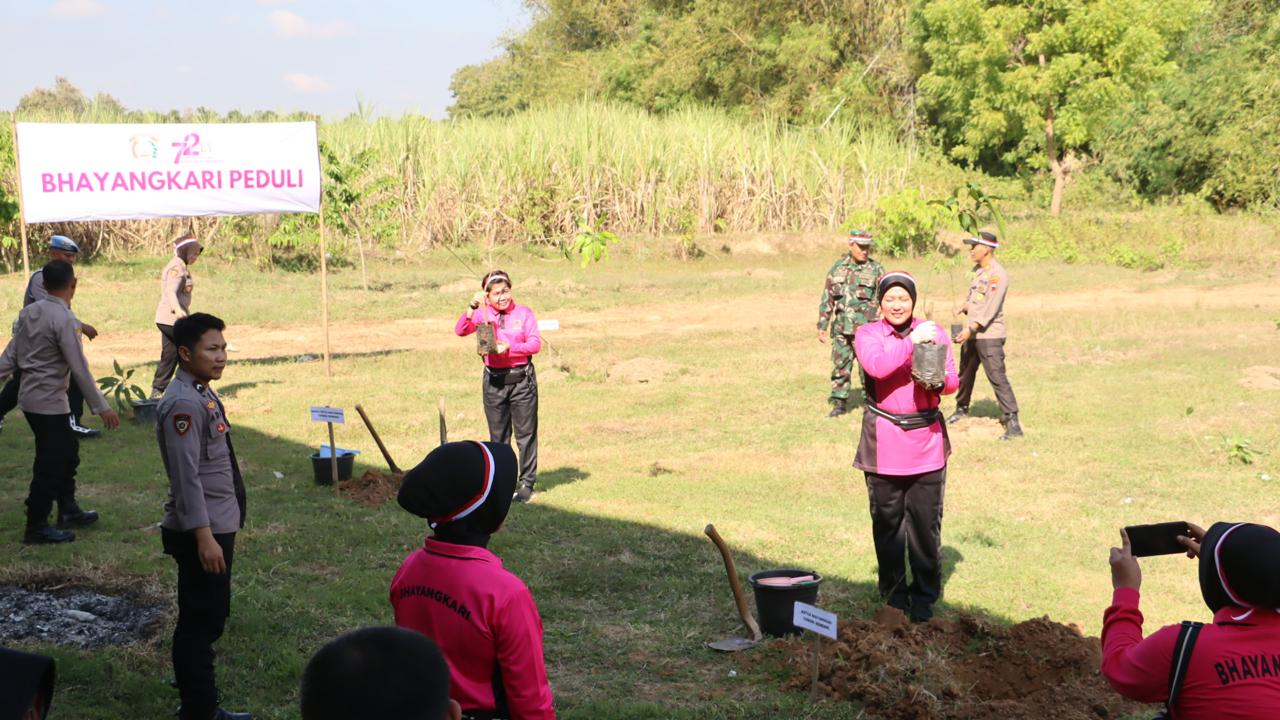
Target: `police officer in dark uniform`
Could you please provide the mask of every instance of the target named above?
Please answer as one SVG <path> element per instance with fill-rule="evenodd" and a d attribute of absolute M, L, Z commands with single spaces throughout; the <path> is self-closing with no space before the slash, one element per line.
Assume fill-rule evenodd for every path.
<path fill-rule="evenodd" d="M 101 436 L 101 431 L 83 426 L 81 420 L 84 410 L 84 397 L 77 385 L 73 382 L 68 389 L 67 396 L 71 413 L 70 425 L 73 433 L 81 438 L 87 439 Z M 61 235 L 52 235 L 50 239 L 48 250 L 50 260 L 61 260 L 73 265 L 78 258 L 79 246 L 69 238 Z M 4 429 L 4 416 L 17 405 L 20 379 L 20 373 L 16 372 L 0 391 L 0 430 Z M 24 293 L 23 308 L 50 296 L 44 285 L 43 269 L 35 271 L 30 278 Z M 78 320 L 80 333 L 91 340 L 97 337 L 98 333 L 93 326 Z"/>
<path fill-rule="evenodd" d="M 222 403 L 208 383 L 221 378 L 227 357 L 223 322 L 210 314 L 196 313 L 175 321 L 172 336 L 177 349 L 179 369 L 158 406 L 157 440 L 171 487 L 161 528 L 164 552 L 174 558 L 178 571 L 178 617 L 173 636 L 172 659 L 181 701 L 179 720 L 252 720 L 248 713 L 233 713 L 220 708 L 214 673 L 213 643 L 221 637 L 230 611 L 232 569 L 236 532 L 243 527 L 245 514 L 245 490 L 230 438 L 230 427 Z"/>

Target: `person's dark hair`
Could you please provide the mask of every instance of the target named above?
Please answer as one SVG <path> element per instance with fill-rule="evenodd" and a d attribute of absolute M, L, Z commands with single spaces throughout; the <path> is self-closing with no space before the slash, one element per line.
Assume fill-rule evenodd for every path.
<path fill-rule="evenodd" d="M 210 330 L 225 331 L 225 323 L 218 317 L 205 313 L 194 313 L 176 321 L 173 327 L 173 341 L 176 346 L 193 350 L 205 333 Z"/>
<path fill-rule="evenodd" d="M 500 282 L 504 282 L 508 287 L 512 287 L 512 283 L 509 275 L 504 271 L 500 269 L 495 269 L 486 274 L 482 280 L 482 288 L 487 291 L 491 285 Z"/>
<path fill-rule="evenodd" d="M 53 260 L 43 266 L 42 271 L 44 286 L 47 291 L 59 291 L 68 288 L 74 278 L 74 270 L 71 264 L 62 260 Z"/>
<path fill-rule="evenodd" d="M 442 653 L 434 642 L 420 633 L 399 627 L 381 626 L 360 629 L 346 633 L 325 645 L 309 661 L 302 677 L 300 695 L 302 720 L 363 720 L 367 718 L 395 718 L 399 720 L 445 720 L 449 709 L 449 670 Z"/>

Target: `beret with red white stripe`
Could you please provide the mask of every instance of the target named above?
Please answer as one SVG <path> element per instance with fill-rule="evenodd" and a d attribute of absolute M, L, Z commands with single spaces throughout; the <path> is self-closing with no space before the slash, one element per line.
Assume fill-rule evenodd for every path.
<path fill-rule="evenodd" d="M 1202 540 L 1199 555 L 1199 578 L 1203 597 L 1207 606 L 1215 612 L 1227 605 L 1248 609 L 1263 608 L 1280 611 L 1280 532 L 1266 526 L 1249 523 L 1234 523 L 1218 522 L 1210 527 Z"/>
<path fill-rule="evenodd" d="M 410 513 L 429 520 L 437 530 L 448 525 L 457 525 L 475 533 L 490 534 L 500 527 L 509 510 L 516 483 L 516 456 L 510 445 L 475 441 L 445 443 L 431 451 L 424 460 L 405 474 L 398 495 L 398 503 Z"/>

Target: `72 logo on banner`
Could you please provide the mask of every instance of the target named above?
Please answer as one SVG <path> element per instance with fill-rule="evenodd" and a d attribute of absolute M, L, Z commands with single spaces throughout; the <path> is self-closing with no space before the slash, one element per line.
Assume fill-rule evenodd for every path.
<path fill-rule="evenodd" d="M 195 133 L 188 133 L 182 141 L 171 143 L 171 146 L 178 149 L 174 157 L 174 164 L 180 164 L 184 158 L 191 159 L 200 158 L 197 162 L 206 159 L 198 157 L 201 155 L 200 149 L 208 150 L 208 145 L 201 143 L 200 136 Z"/>

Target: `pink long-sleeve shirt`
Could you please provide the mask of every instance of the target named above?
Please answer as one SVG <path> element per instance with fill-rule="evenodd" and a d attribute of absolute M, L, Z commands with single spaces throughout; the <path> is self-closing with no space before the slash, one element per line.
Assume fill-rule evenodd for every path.
<path fill-rule="evenodd" d="M 488 303 L 483 304 L 468 317 L 466 311 L 460 316 L 455 326 L 455 333 L 459 336 L 466 336 L 475 332 L 478 325 L 488 323 L 495 325 L 495 341 L 508 344 L 508 351 L 502 354 L 492 353 L 485 355 L 483 359 L 485 366 L 492 368 L 514 368 L 530 363 L 530 357 L 540 351 L 542 343 L 537 321 L 531 309 L 513 302 L 505 313 Z"/>
<path fill-rule="evenodd" d="M 545 667 L 542 623 L 530 591 L 520 579 L 503 567 L 501 559 L 485 548 L 448 543 L 429 537 L 422 548 L 412 552 L 405 560 L 391 583 L 390 594 L 396 625 L 415 630 L 433 639 L 440 647 L 450 667 L 451 698 L 459 703 L 464 711 L 498 711 L 498 694 L 503 694 L 511 720 L 555 720 L 552 694 Z"/>
<path fill-rule="evenodd" d="M 1260 608 L 1250 610 L 1228 605 L 1215 613 L 1212 624 L 1206 624 L 1198 636 L 1174 712 L 1177 720 L 1241 720 L 1257 718 L 1280 718 L 1280 610 Z M 1104 613 L 1102 671 L 1114 689 L 1123 696 L 1143 702 L 1157 703 L 1167 701 L 1173 655 L 1180 625 L 1167 625 L 1144 639 L 1142 635 L 1143 616 L 1139 609 L 1140 591 L 1130 588 L 1115 589 L 1112 604 Z"/>
<path fill-rule="evenodd" d="M 898 415 L 914 414 L 937 408 L 942 394 L 955 393 L 959 383 L 950 341 L 941 327 L 937 327 L 934 341 L 946 347 L 946 371 L 942 391 L 926 390 L 910 377 L 914 345 L 908 335 L 899 335 L 888 321 L 883 319 L 862 325 L 855 334 L 855 353 L 862 371 L 868 376 L 868 398 L 884 411 Z M 938 421 L 919 429 L 903 430 L 888 420 L 866 410 L 854 465 L 857 469 L 884 475 L 913 475 L 935 471 L 945 466 L 950 452 L 950 446 L 943 423 Z M 912 319 L 912 330 L 924 321 Z"/>

